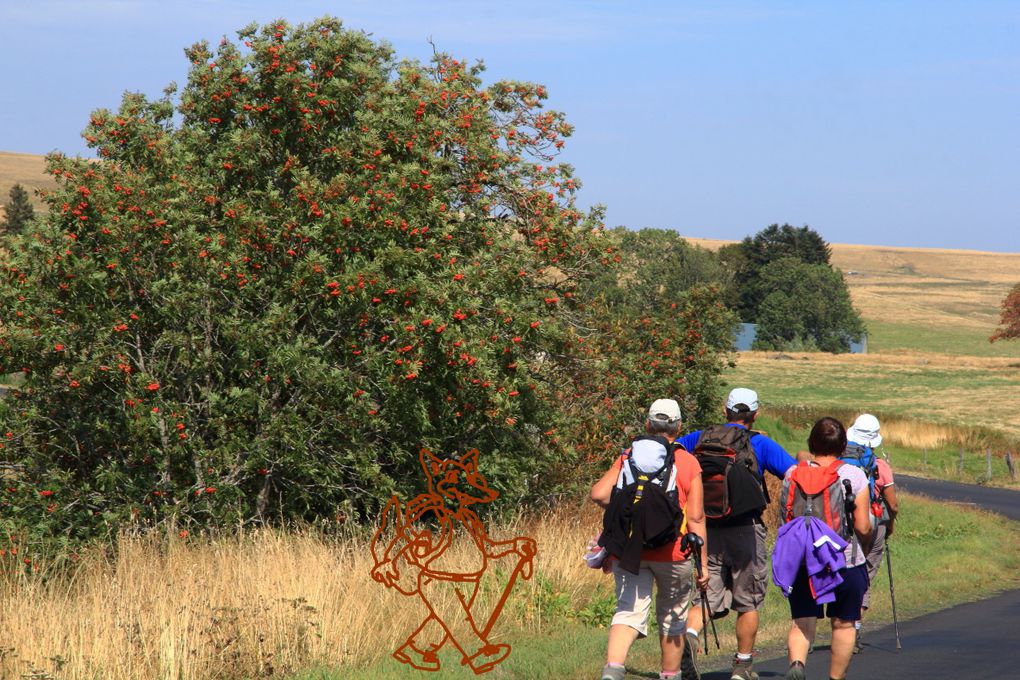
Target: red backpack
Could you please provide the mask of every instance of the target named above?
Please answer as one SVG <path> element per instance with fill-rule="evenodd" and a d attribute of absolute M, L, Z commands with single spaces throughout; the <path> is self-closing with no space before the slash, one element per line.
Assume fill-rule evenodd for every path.
<path fill-rule="evenodd" d="M 782 497 L 784 500 L 782 520 L 788 522 L 797 517 L 814 516 L 821 520 L 843 538 L 849 541 L 853 533 L 852 515 L 850 515 L 848 502 L 853 503 L 853 496 L 849 495 L 850 481 L 842 482 L 837 471 L 845 463 L 838 459 L 825 467 L 810 464 L 806 461 L 800 462 L 784 480 Z"/>

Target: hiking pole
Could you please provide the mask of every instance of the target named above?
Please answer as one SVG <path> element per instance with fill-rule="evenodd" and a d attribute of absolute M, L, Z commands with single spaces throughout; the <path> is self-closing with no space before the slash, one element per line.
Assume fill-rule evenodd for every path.
<path fill-rule="evenodd" d="M 886 562 L 888 571 L 890 595 L 891 601 L 897 650 L 902 649 L 898 626 L 898 621 L 895 597 L 894 591 L 893 576 L 891 561 L 891 552 L 888 540 L 885 545 L 886 557 Z"/>
<path fill-rule="evenodd" d="M 533 573 L 533 558 L 537 551 L 527 556 L 521 554 L 517 564 L 512 571 L 504 588 L 500 599 L 497 603 L 479 634 L 482 639 L 486 639 L 488 635 L 491 631 L 503 608 L 518 577 L 526 580 L 530 579 Z"/>
<path fill-rule="evenodd" d="M 856 536 L 856 531 L 854 527 L 854 518 L 855 502 L 851 482 L 845 478 L 842 482 L 844 487 L 844 501 L 845 521 L 847 525 L 849 538 L 853 545 L 852 552 L 853 560 L 856 560 L 857 550 L 860 543 Z"/>
<path fill-rule="evenodd" d="M 682 541 L 691 552 L 695 565 L 698 578 L 700 579 L 702 575 L 702 565 L 700 553 L 700 549 L 704 542 L 699 535 L 692 533 L 687 533 L 682 540 Z M 703 620 L 708 618 L 717 647 L 717 650 L 721 649 L 713 617 L 707 603 L 707 589 L 699 588 L 699 592 L 701 596 L 701 605 Z M 707 643 L 705 645 L 705 654 L 708 655 L 709 647 Z"/>

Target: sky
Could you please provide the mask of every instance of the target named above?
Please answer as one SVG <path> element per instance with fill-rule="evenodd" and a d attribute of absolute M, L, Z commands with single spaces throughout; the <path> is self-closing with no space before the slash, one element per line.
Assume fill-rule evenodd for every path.
<path fill-rule="evenodd" d="M 0 71 L 0 150 L 41 154 L 54 151 L 92 156 L 79 135 L 94 108 L 116 109 L 125 90 L 158 97 L 169 82 L 184 83 L 188 67 L 182 49 L 203 39 L 215 43 L 253 21 L 265 23 L 281 17 L 295 24 L 328 14 L 393 45 L 398 55 L 427 61 L 434 48 L 487 66 L 486 80 L 515 79 L 543 83 L 551 92 L 547 106 L 564 112 L 576 128 L 562 155 L 583 182 L 579 204 L 606 206 L 606 226 L 671 228 L 686 237 L 739 239 L 774 223 L 811 226 L 830 242 L 1020 252 L 1020 2 L 1013 0 L 807 0 L 710 1 L 510 0 L 497 3 L 460 0 L 286 0 L 0 0 L 8 66 Z"/>

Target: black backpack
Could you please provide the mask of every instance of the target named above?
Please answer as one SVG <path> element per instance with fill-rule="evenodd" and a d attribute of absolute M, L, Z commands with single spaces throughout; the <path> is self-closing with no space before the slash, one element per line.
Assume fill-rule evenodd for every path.
<path fill-rule="evenodd" d="M 603 531 L 597 543 L 619 557 L 621 567 L 636 573 L 641 549 L 657 548 L 677 540 L 684 517 L 675 483 L 670 484 L 675 464 L 674 452 L 678 446 L 661 437 L 639 437 L 636 441 L 650 440 L 661 444 L 665 452 L 661 466 L 650 472 L 640 470 L 635 464 L 632 457 L 633 446 L 625 451 L 618 484 L 614 488 L 603 518 Z"/>
<path fill-rule="evenodd" d="M 763 510 L 768 503 L 767 492 L 750 439 L 754 433 L 744 427 L 729 425 L 718 425 L 704 429 L 692 454 L 701 464 L 704 493 L 704 507 L 706 518 L 714 520 L 724 520 Z"/>

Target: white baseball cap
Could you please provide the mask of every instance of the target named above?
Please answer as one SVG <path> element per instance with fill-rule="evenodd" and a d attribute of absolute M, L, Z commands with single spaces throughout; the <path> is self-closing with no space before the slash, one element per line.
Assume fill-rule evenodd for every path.
<path fill-rule="evenodd" d="M 862 414 L 857 418 L 852 426 L 847 432 L 847 440 L 853 442 L 869 446 L 873 448 L 881 445 L 883 440 L 880 430 L 880 422 L 874 415 L 868 414 Z"/>
<path fill-rule="evenodd" d="M 747 388 L 734 388 L 729 394 L 726 404 L 727 410 L 745 410 L 736 408 L 741 405 L 746 406 L 748 411 L 757 411 L 759 408 L 758 396 L 755 391 Z"/>
<path fill-rule="evenodd" d="M 672 399 L 658 399 L 653 402 L 648 411 L 648 419 L 672 423 L 677 422 L 681 420 L 681 412 L 678 403 Z"/>

